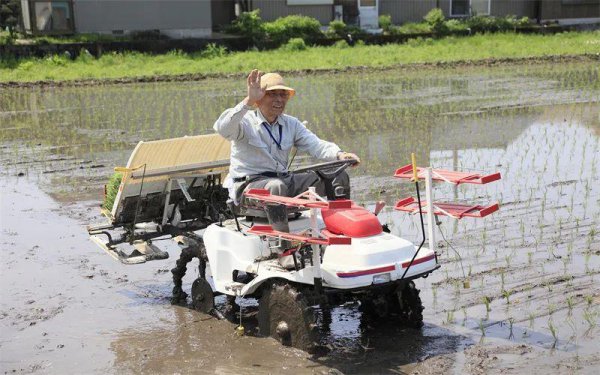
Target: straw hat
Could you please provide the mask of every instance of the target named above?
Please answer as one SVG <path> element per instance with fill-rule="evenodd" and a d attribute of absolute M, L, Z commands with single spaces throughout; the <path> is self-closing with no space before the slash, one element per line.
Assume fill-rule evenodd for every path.
<path fill-rule="evenodd" d="M 295 90 L 292 88 L 285 86 L 282 76 L 276 73 L 265 73 L 261 78 L 261 87 L 267 91 L 274 90 L 287 90 L 290 94 L 290 98 L 294 96 Z"/>

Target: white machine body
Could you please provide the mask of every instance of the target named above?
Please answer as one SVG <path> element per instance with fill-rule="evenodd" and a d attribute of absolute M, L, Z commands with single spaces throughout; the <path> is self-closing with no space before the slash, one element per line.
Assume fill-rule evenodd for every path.
<path fill-rule="evenodd" d="M 243 296 L 253 293 L 266 279 L 279 278 L 294 282 L 313 285 L 315 276 L 314 267 L 309 264 L 297 271 L 283 268 L 278 261 L 275 240 L 248 233 L 243 229 L 250 227 L 252 223 L 239 220 L 242 231 L 238 231 L 234 220 L 229 220 L 222 225 L 212 224 L 202 234 L 207 253 L 211 273 L 216 291 L 229 295 Z M 352 238 L 351 245 L 333 245 L 323 246 L 321 267 L 322 287 L 348 290 L 371 286 L 371 285 L 396 281 L 402 278 L 409 279 L 426 274 L 438 268 L 434 252 L 423 246 L 405 276 L 404 274 L 417 249 L 411 242 L 388 233 L 383 232 L 370 237 Z M 298 219 L 290 222 L 290 232 L 300 231 L 310 226 L 310 216 L 305 213 Z M 236 283 L 231 272 L 235 270 L 259 275 L 247 284 Z M 318 224 L 321 229 L 325 226 L 319 214 Z"/>

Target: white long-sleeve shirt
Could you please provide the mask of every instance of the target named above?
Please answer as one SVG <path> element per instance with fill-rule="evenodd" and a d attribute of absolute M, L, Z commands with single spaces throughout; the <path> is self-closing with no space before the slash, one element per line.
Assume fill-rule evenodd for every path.
<path fill-rule="evenodd" d="M 269 124 L 258 109 L 250 110 L 242 102 L 234 107 L 224 111 L 214 125 L 214 130 L 227 139 L 231 141 L 230 177 L 237 178 L 268 172 L 288 172 L 287 168 L 290 151 L 292 146 L 296 146 L 300 151 L 304 151 L 316 158 L 324 160 L 335 160 L 340 149 L 336 144 L 322 140 L 304 126 L 297 118 L 283 114 L 279 116 L 274 124 Z M 267 130 L 267 126 L 271 132 L 272 138 Z M 281 149 L 276 145 L 279 141 Z"/>

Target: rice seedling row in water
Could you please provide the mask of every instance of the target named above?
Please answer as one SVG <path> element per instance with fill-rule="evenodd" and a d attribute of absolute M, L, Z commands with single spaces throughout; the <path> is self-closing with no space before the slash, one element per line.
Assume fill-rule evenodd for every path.
<path fill-rule="evenodd" d="M 454 222 L 445 218 L 441 228 L 452 245 L 459 250 L 463 264 L 444 242 L 439 254 L 444 269 L 427 280 L 431 288 L 422 288 L 428 321 L 454 323 L 456 311 L 463 311 L 466 327 L 477 329 L 478 322 L 484 324 L 481 333 L 491 335 L 487 325 L 499 320 L 515 330 L 526 321 L 552 338 L 545 319 L 552 315 L 555 332 L 573 332 L 561 318 L 571 313 L 588 327 L 597 322 L 596 310 L 581 311 L 589 302 L 573 290 L 590 291 L 600 269 L 597 244 L 599 215 L 598 164 L 598 84 L 586 81 L 597 76 L 598 67 L 583 63 L 578 64 L 485 68 L 460 68 L 431 72 L 390 72 L 356 75 L 288 77 L 299 94 L 289 103 L 288 112 L 308 122 L 308 127 L 320 136 L 359 153 L 364 163 L 352 171 L 354 199 L 370 204 L 380 197 L 390 203 L 415 191 L 390 177 L 396 167 L 407 163 L 410 152 L 417 151 L 419 164 L 453 168 L 501 171 L 503 178 L 497 185 L 480 187 L 435 185 L 435 197 L 473 201 L 501 200 L 501 210 L 486 220 Z M 47 91 L 19 89 L 0 92 L 0 111 L 3 142 L 2 157 L 6 173 L 17 174 L 23 161 L 30 160 L 28 175 L 59 182 L 65 193 L 82 190 L 81 181 L 90 186 L 94 200 L 115 166 L 124 164 L 129 151 L 137 141 L 212 132 L 212 124 L 223 109 L 234 105 L 245 96 L 243 81 L 218 79 L 202 82 L 66 88 Z M 388 210 L 382 214 L 394 231 L 416 242 L 420 241 L 418 219 Z M 462 269 L 467 270 L 472 289 L 462 289 Z M 573 90 L 577 91 L 578 101 L 587 103 L 573 103 Z M 90 168 L 94 164 L 104 164 L 105 168 Z"/>

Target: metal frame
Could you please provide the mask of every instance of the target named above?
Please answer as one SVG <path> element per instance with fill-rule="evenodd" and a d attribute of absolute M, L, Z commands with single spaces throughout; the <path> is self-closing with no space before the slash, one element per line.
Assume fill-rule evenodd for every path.
<path fill-rule="evenodd" d="M 28 16 L 30 23 L 30 30 L 25 30 L 26 32 L 30 32 L 31 34 L 36 36 L 41 35 L 71 35 L 75 33 L 75 23 L 74 19 L 75 17 L 73 9 L 73 0 L 28 0 L 29 12 Z M 68 23 L 69 30 L 63 31 L 41 31 L 37 29 L 37 24 L 35 20 L 35 3 L 67 3 L 71 18 L 69 18 Z"/>

